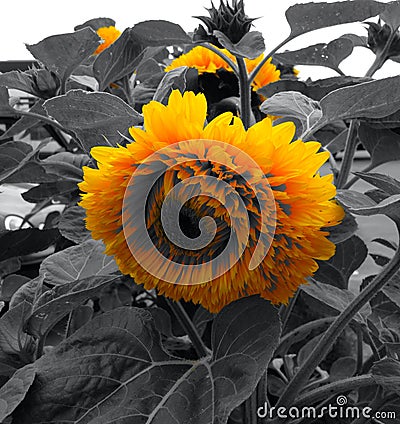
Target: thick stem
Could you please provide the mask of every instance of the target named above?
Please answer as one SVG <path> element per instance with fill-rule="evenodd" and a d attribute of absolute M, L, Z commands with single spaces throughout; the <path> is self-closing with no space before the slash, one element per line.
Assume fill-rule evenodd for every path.
<path fill-rule="evenodd" d="M 249 77 L 249 80 L 250 84 L 253 82 L 256 76 L 264 65 L 268 60 L 271 57 L 282 47 L 293 38 L 289 36 L 279 44 L 263 58 L 263 59 L 256 67 L 252 72 Z"/>
<path fill-rule="evenodd" d="M 357 133 L 356 135 L 358 125 L 358 121 L 353 119 L 350 123 L 349 127 L 346 141 L 346 145 L 344 155 L 337 182 L 336 184 L 337 188 L 343 188 L 347 181 L 350 173 L 353 160 L 357 145 Z"/>
<path fill-rule="evenodd" d="M 169 306 L 175 315 L 179 322 L 183 328 L 187 333 L 197 353 L 200 358 L 208 355 L 208 350 L 206 346 L 200 336 L 196 328 L 183 307 L 180 302 L 176 302 L 166 299 Z"/>
<path fill-rule="evenodd" d="M 251 107 L 251 84 L 250 84 L 246 66 L 245 62 L 243 58 L 237 57 L 237 61 L 239 70 L 239 77 L 238 75 L 239 83 L 240 98 L 241 112 L 241 119 L 246 130 L 250 127 L 251 123 L 251 118 L 252 114 Z"/>
<path fill-rule="evenodd" d="M 299 289 L 289 301 L 289 304 L 283 309 L 282 310 L 281 318 L 282 326 L 282 334 L 283 334 L 286 327 L 289 319 L 299 295 Z"/>
<path fill-rule="evenodd" d="M 332 347 L 338 337 L 353 318 L 361 309 L 365 305 L 379 292 L 400 267 L 400 249 L 398 249 L 393 257 L 381 273 L 358 295 L 334 321 L 326 332 L 321 338 L 316 346 L 308 358 L 288 385 L 279 400 L 277 406 L 291 406 L 301 390 L 307 383 L 314 370 L 323 359 Z M 396 222 L 397 227 L 399 231 L 399 223 Z"/>

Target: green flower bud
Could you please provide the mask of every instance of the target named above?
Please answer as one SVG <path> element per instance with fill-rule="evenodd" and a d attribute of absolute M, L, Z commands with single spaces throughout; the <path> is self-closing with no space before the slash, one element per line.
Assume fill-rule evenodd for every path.
<path fill-rule="evenodd" d="M 383 51 L 388 40 L 391 35 L 392 31 L 389 25 L 385 24 L 383 26 L 379 23 L 367 22 L 368 28 L 368 32 L 367 45 L 376 55 Z M 400 33 L 397 31 L 390 46 L 386 55 L 386 59 L 391 57 L 400 55 Z"/>

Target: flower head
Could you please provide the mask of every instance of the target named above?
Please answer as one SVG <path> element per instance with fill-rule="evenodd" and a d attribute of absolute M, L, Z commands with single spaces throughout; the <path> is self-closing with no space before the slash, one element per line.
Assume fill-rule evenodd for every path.
<path fill-rule="evenodd" d="M 79 186 L 84 193 L 81 204 L 86 210 L 86 223 L 94 238 L 104 240 L 107 254 L 113 255 L 122 272 L 130 275 L 147 289 L 157 289 L 159 293 L 176 300 L 182 299 L 199 303 L 212 312 L 216 312 L 229 303 L 244 296 L 257 294 L 276 303 L 285 303 L 318 267 L 316 260 L 328 260 L 334 253 L 336 246 L 326 238 L 330 234 L 323 228 L 335 225 L 343 218 L 343 210 L 333 199 L 336 192 L 331 175 L 320 176 L 318 170 L 327 159 L 328 153 L 319 153 L 320 143 L 314 142 L 292 141 L 295 130 L 293 122 L 274 126 L 268 117 L 246 131 L 240 119 L 227 112 L 205 125 L 207 105 L 204 95 L 172 91 L 167 106 L 153 101 L 143 107 L 144 129 L 133 127 L 129 131 L 134 141 L 125 147 L 94 147 L 92 152 L 99 169 L 84 168 L 84 180 Z M 178 202 L 182 192 L 186 196 L 184 201 Z M 172 224 L 178 224 L 178 231 Z"/>
<path fill-rule="evenodd" d="M 210 73 L 215 73 L 219 70 L 223 69 L 232 73 L 232 70 L 228 64 L 217 54 L 203 46 L 196 46 L 187 53 L 180 56 L 174 60 L 172 62 L 169 66 L 165 68 L 166 72 L 181 66 L 185 66 L 197 69 L 199 74 Z M 280 73 L 276 66 L 271 63 L 271 58 L 269 58 L 267 62 L 262 66 L 253 83 L 254 90 L 260 88 L 272 82 L 279 80 L 280 76 Z M 264 56 L 262 53 L 261 55 L 254 59 L 245 59 L 245 61 L 248 72 L 251 72 L 263 60 Z M 222 53 L 229 57 L 234 62 L 236 62 L 236 58 L 226 49 L 220 49 Z"/>
<path fill-rule="evenodd" d="M 368 26 L 368 33 L 367 44 L 370 49 L 376 54 L 381 53 L 384 49 L 391 35 L 392 31 L 389 25 L 385 24 L 370 22 L 365 22 Z M 391 57 L 400 55 L 400 34 L 397 30 L 393 37 L 393 39 L 387 51 L 386 58 L 387 59 Z"/>
<path fill-rule="evenodd" d="M 110 26 L 106 27 L 102 27 L 97 30 L 97 34 L 100 36 L 103 41 L 97 48 L 95 52 L 93 53 L 96 55 L 100 53 L 107 48 L 118 39 L 121 34 L 121 32 L 114 26 Z"/>
<path fill-rule="evenodd" d="M 233 43 L 239 42 L 245 34 L 249 32 L 254 18 L 249 18 L 245 13 L 243 0 L 233 0 L 231 5 L 221 0 L 220 6 L 217 10 L 212 2 L 211 4 L 211 8 L 207 9 L 209 16 L 195 16 L 205 24 L 206 28 L 200 25 L 198 29 L 194 33 L 193 39 L 196 41 L 209 41 L 221 47 L 217 39 L 213 34 L 215 30 L 219 31 L 226 35 Z"/>

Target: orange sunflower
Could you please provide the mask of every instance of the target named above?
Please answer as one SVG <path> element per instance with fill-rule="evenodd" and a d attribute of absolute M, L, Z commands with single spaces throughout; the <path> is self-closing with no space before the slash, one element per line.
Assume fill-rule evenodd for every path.
<path fill-rule="evenodd" d="M 107 48 L 118 39 L 121 34 L 121 32 L 114 26 L 110 26 L 108 27 L 102 27 L 97 30 L 97 34 L 100 36 L 103 41 L 97 48 L 95 52 L 94 51 L 94 55 L 96 55 L 100 53 Z"/>
<path fill-rule="evenodd" d="M 199 74 L 208 73 L 214 73 L 219 69 L 224 69 L 228 71 L 232 71 L 229 65 L 218 55 L 212 51 L 202 46 L 196 46 L 187 53 L 180 56 L 174 60 L 173 60 L 171 64 L 164 69 L 167 72 L 178 67 L 185 66 L 198 69 Z M 254 89 L 256 90 L 272 82 L 279 80 L 280 76 L 280 71 L 271 63 L 271 59 L 270 57 L 264 65 L 263 65 L 252 84 Z M 261 55 L 254 59 L 245 59 L 245 61 L 248 72 L 251 72 L 263 60 L 264 56 L 262 53 Z M 236 59 L 227 49 L 219 49 L 223 53 L 236 63 Z"/>
<path fill-rule="evenodd" d="M 333 200 L 336 193 L 332 175 L 320 176 L 318 171 L 328 157 L 328 152 L 319 152 L 320 144 L 316 142 L 291 141 L 296 130 L 293 122 L 272 126 L 272 120 L 266 118 L 245 130 L 240 119 L 227 112 L 217 117 L 205 126 L 207 107 L 205 95 L 174 90 L 166 106 L 153 100 L 143 107 L 144 129 L 131 127 L 130 133 L 134 141 L 125 147 L 96 147 L 91 150 L 99 169 L 84 167 L 84 180 L 79 186 L 84 193 L 80 204 L 86 209 L 86 224 L 95 239 L 104 240 L 107 254 L 114 257 L 121 271 L 132 276 L 137 283 L 175 300 L 182 299 L 200 304 L 211 312 L 217 312 L 232 301 L 245 296 L 257 294 L 277 304 L 287 302 L 301 284 L 318 269 L 317 260 L 327 260 L 335 253 L 335 245 L 326 238 L 330 234 L 321 228 L 337 225 L 343 217 L 343 209 Z M 194 249 L 173 240 L 174 233 L 166 231 L 165 219 L 179 223 L 183 241 L 200 240 L 207 227 L 214 235 Z M 179 209 L 174 209 L 175 194 L 185 182 L 183 191 L 191 192 Z M 205 270 L 201 281 L 190 281 L 187 277 L 195 266 Z M 267 179 L 273 197 L 269 197 L 259 190 Z M 253 256 L 259 244 L 265 243 L 264 249 L 254 265 Z M 163 208 L 169 198 L 170 213 L 163 216 Z M 139 221 L 143 217 L 145 233 L 139 234 Z M 236 242 L 223 257 L 225 250 L 232 239 Z M 129 204 L 125 200 L 134 194 L 137 198 Z M 167 274 L 173 276 L 173 281 L 159 277 Z M 145 241 L 146 237 L 152 241 L 151 249 Z M 247 227 L 245 237 L 240 229 Z M 232 227 L 235 222 L 239 225 L 239 230 Z M 144 188 L 150 180 L 148 192 Z M 206 264 L 214 260 L 208 270 Z M 136 237 L 134 248 L 131 239 Z"/>

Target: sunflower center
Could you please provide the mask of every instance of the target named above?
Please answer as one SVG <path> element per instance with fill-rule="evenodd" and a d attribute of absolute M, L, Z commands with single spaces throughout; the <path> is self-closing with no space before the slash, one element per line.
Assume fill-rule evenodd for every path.
<path fill-rule="evenodd" d="M 199 224 L 201 217 L 197 216 L 194 210 L 184 205 L 180 210 L 179 215 L 179 224 L 180 228 L 184 235 L 192 239 L 198 238 L 201 234 Z"/>

